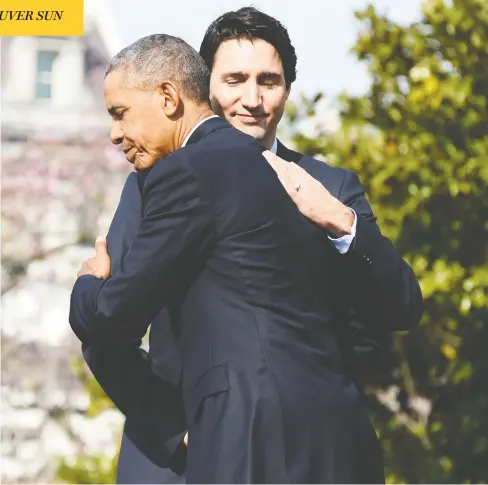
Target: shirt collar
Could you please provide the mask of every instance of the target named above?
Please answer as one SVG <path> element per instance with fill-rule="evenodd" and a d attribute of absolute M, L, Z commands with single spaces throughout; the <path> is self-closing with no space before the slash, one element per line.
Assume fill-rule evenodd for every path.
<path fill-rule="evenodd" d="M 206 118 L 205 118 L 196 124 L 193 128 L 187 135 L 184 140 L 182 146 L 182 148 L 186 146 L 187 143 L 192 134 L 195 132 L 198 127 L 208 120 L 212 118 L 217 117 L 217 115 L 212 115 Z"/>
<path fill-rule="evenodd" d="M 270 149 L 271 152 L 275 154 L 277 154 L 277 138 L 275 138 L 273 143 Z"/>

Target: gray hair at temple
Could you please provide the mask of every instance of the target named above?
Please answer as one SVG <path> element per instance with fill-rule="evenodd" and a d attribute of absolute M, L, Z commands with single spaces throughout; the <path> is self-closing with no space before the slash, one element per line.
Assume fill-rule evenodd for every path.
<path fill-rule="evenodd" d="M 127 87 L 141 89 L 156 89 L 163 81 L 172 81 L 189 100 L 196 102 L 209 102 L 209 83 L 210 73 L 204 61 L 195 49 L 180 38 L 164 34 L 155 34 L 141 38 L 122 50 L 112 58 L 105 74 L 106 78 L 112 71 L 119 70 L 125 72 L 124 81 Z"/>

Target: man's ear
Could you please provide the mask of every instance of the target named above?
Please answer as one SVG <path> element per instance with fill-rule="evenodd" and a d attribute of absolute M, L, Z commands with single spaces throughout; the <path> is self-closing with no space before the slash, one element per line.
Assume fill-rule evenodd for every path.
<path fill-rule="evenodd" d="M 165 113 L 168 118 L 173 117 L 180 107 L 181 103 L 181 98 L 178 91 L 174 85 L 174 84 L 169 81 L 164 81 L 160 86 L 159 90 L 162 98 L 162 107 Z"/>

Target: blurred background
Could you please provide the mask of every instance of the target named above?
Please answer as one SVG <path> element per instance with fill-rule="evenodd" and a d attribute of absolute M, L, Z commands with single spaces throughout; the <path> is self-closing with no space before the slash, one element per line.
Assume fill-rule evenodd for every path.
<path fill-rule="evenodd" d="M 488 183 L 488 0 L 381 0 L 303 1 L 256 0 L 252 4 L 285 23 L 298 54 L 298 75 L 279 137 L 297 150 L 358 172 L 381 228 L 416 271 L 426 300 L 422 324 L 408 334 L 396 334 L 385 347 L 381 369 L 364 379 L 371 415 L 383 446 L 388 483 L 488 483 L 488 475 Z M 223 12 L 250 4 L 239 0 L 182 0 L 177 7 L 159 0 L 85 0 L 85 37 L 1 37 L 1 203 L 2 255 L 1 278 L 1 483 L 115 483 L 114 469 L 123 419 L 93 379 L 80 358 L 80 347 L 67 322 L 70 292 L 81 262 L 92 255 L 95 237 L 106 233 L 130 166 L 108 139 L 109 121 L 103 101 L 103 74 L 110 57 L 124 46 L 145 35 L 162 32 L 180 36 L 198 49 L 208 24 Z"/>

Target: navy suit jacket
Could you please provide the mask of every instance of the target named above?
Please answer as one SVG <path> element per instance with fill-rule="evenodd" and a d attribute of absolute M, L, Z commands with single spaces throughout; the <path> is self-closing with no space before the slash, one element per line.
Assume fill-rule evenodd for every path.
<path fill-rule="evenodd" d="M 140 347 L 141 341 L 132 344 L 109 345 L 97 343 L 82 344 L 83 356 L 94 376 L 107 394 L 124 414 L 132 418 L 125 423 L 117 467 L 117 483 L 185 483 L 182 475 L 185 466 L 186 452 L 181 443 L 185 433 L 178 432 L 174 438 L 161 442 L 157 433 L 153 427 L 144 428 L 146 420 L 139 424 L 137 416 L 151 413 L 150 407 L 153 400 L 147 395 L 148 391 L 156 393 L 160 390 L 164 393 L 164 384 L 159 385 L 159 378 L 173 384 L 177 393 L 181 366 L 177 347 L 165 309 L 155 319 L 150 328 L 160 327 L 158 334 L 164 341 L 165 347 L 163 355 L 155 355 L 154 348 L 148 354 Z M 146 174 L 131 172 L 128 177 L 122 191 L 119 203 L 111 223 L 107 236 L 107 246 L 111 259 L 112 269 L 120 265 L 137 233 L 141 217 L 141 190 Z M 177 414 L 167 419 L 174 419 L 183 416 Z M 154 463 L 165 463 L 163 468 Z M 158 412 L 154 406 L 151 410 Z"/>
<path fill-rule="evenodd" d="M 348 291 L 359 310 L 384 329 L 394 312 L 391 301 L 384 297 L 388 288 L 395 304 L 407 310 L 396 323 L 398 329 L 419 318 L 420 293 L 414 275 L 377 228 L 356 176 L 310 159 L 305 161 L 306 169 L 320 180 L 313 172 L 327 167 L 330 186 L 339 186 L 338 194 L 358 213 L 357 234 L 352 249 L 339 260 L 332 245 L 324 244 L 325 234 L 300 215 L 261 155 L 261 147 L 220 120 L 209 120 L 189 140 L 194 144 L 155 165 L 144 186 L 144 215 L 138 235 L 122 263 L 105 283 L 92 277 L 80 277 L 73 291 L 70 321 L 76 334 L 87 344 L 113 342 L 133 348 L 159 310 L 166 304 L 182 351 L 183 372 L 182 391 L 187 423 L 157 424 L 146 416 L 161 441 L 188 427 L 191 435 L 188 459 L 188 480 L 231 481 L 365 481 L 359 449 L 374 436 L 361 408 L 355 386 L 347 379 L 334 331 L 342 320 L 337 298 L 337 264 L 354 279 L 348 281 Z M 150 398 L 160 411 L 175 410 L 179 396 L 174 384 L 160 380 L 160 401 L 156 391 Z M 212 460 L 215 453 L 230 453 L 229 460 Z M 298 411 L 305 411 L 299 429 L 294 424 Z M 327 466 L 314 461 L 314 457 L 329 457 Z M 242 417 L 236 426 L 229 413 Z M 360 428 L 370 437 L 358 440 Z M 241 434 L 255 428 L 256 437 Z"/>

